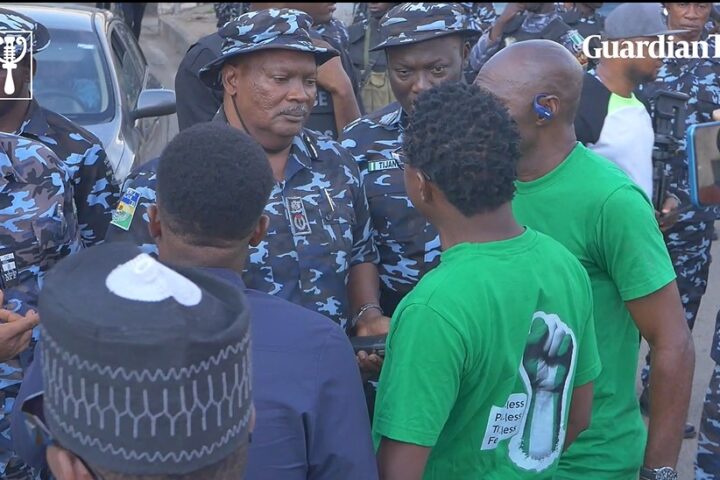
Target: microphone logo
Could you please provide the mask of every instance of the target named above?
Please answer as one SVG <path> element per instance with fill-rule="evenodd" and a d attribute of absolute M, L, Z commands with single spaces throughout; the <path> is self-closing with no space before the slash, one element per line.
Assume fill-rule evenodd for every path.
<path fill-rule="evenodd" d="M 25 57 L 28 53 L 32 54 L 32 32 L 22 31 L 16 31 L 12 32 L 7 32 L 0 37 L 0 61 L 1 67 L 6 73 L 3 89 L 4 94 L 8 96 L 14 95 L 16 91 L 14 72 L 19 64 Z"/>

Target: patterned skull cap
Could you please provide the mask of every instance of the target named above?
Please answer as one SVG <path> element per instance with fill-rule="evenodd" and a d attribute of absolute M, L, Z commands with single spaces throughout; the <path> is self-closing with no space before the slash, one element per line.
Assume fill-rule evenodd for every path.
<path fill-rule="evenodd" d="M 240 55 L 260 50 L 275 49 L 283 49 L 315 54 L 316 63 L 321 64 L 338 55 L 336 50 L 315 46 L 311 38 L 312 18 L 305 13 L 298 10 L 288 9 L 265 9 L 246 13 L 229 22 L 218 31 L 219 35 L 224 38 L 220 56 L 202 68 L 199 74 L 202 81 L 212 88 L 221 89 L 220 72 L 223 66 L 227 61 Z"/>
<path fill-rule="evenodd" d="M 381 21 L 380 29 L 381 37 L 385 40 L 370 50 L 375 51 L 391 47 L 416 43 L 452 34 L 466 34 L 475 32 L 479 33 L 471 17 L 459 3 L 404 3 L 394 7 L 385 14 Z"/>
<path fill-rule="evenodd" d="M 45 49 L 50 44 L 50 36 L 47 28 L 43 25 L 20 13 L 4 8 L 0 8 L 0 42 L 4 42 L 5 32 L 26 31 L 32 32 L 32 38 L 33 42 L 32 49 L 32 53 L 37 53 Z M 16 55 L 19 55 L 22 50 L 22 46 L 15 44 Z M 0 55 L 2 55 L 4 43 L 0 43 Z M 24 35 L 25 39 L 30 35 Z"/>
<path fill-rule="evenodd" d="M 135 245 L 123 242 L 111 242 L 83 250 L 62 260 L 46 276 L 38 307 L 43 320 L 41 328 L 43 361 L 44 411 L 48 426 L 56 441 L 92 465 L 120 475 L 185 475 L 217 463 L 247 446 L 251 404 L 251 372 L 249 311 L 243 291 L 202 270 L 190 268 L 170 268 L 145 254 Z"/>

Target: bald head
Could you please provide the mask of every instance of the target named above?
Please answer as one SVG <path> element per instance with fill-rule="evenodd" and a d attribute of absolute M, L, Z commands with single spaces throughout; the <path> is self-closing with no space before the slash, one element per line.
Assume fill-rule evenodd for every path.
<path fill-rule="evenodd" d="M 575 57 L 560 44 L 547 40 L 529 40 L 512 44 L 493 56 L 483 67 L 475 80 L 476 84 L 488 90 L 504 101 L 516 121 L 521 121 L 516 115 L 529 114 L 533 117 L 532 102 L 535 95 L 544 94 L 558 97 L 558 108 L 555 117 L 571 124 L 573 123 L 583 83 L 583 69 Z"/>

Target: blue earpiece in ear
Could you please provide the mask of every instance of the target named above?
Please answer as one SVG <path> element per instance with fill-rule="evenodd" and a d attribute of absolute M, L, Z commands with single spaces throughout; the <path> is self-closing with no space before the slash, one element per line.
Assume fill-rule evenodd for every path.
<path fill-rule="evenodd" d="M 539 94 L 534 97 L 533 103 L 533 107 L 538 116 L 539 119 L 549 120 L 553 117 L 553 112 L 539 103 L 539 99 L 546 96 L 546 94 Z"/>

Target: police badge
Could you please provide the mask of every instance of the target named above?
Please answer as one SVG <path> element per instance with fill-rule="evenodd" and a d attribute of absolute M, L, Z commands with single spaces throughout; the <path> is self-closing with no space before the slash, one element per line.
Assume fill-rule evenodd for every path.
<path fill-rule="evenodd" d="M 310 235 L 311 230 L 303 199 L 300 197 L 286 197 L 286 205 L 289 215 L 290 224 L 292 233 L 294 236 L 299 235 Z"/>

